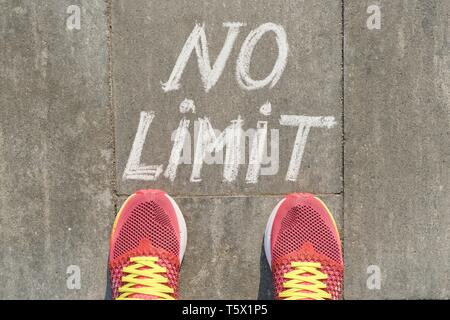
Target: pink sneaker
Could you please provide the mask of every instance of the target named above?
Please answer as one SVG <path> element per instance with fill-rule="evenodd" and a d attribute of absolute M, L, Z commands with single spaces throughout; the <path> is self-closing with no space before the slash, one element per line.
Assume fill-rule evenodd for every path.
<path fill-rule="evenodd" d="M 266 227 L 264 243 L 265 253 L 272 270 L 274 287 L 277 299 L 302 300 L 340 299 L 342 294 L 344 266 L 343 261 L 341 243 L 336 224 L 331 213 L 324 203 L 317 197 L 311 194 L 303 193 L 289 195 L 279 202 L 272 212 Z"/>
<path fill-rule="evenodd" d="M 179 272 L 186 246 L 187 235 L 186 226 L 182 213 L 173 199 L 163 191 L 155 190 L 140 190 L 131 195 L 125 202 L 116 217 L 111 234 L 109 264 L 110 280 L 113 299 L 154 299 L 169 300 L 178 298 L 178 284 Z"/>

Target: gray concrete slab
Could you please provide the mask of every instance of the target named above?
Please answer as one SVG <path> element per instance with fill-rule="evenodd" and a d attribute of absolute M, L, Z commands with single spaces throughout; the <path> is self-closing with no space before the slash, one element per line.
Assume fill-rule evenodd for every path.
<path fill-rule="evenodd" d="M 180 281 L 180 299 L 272 299 L 272 286 L 271 273 L 264 254 L 263 245 L 263 240 L 266 223 L 274 207 L 283 197 L 279 196 L 231 197 L 174 197 L 184 215 L 188 231 L 187 247 L 181 270 Z M 321 195 L 321 199 L 326 203 L 334 215 L 339 229 L 342 235 L 343 218 L 342 213 L 342 197 L 338 195 Z M 117 208 L 125 201 L 126 197 L 120 197 Z"/>
<path fill-rule="evenodd" d="M 448 1 L 355 1 L 345 1 L 345 237 L 345 255 L 347 267 L 345 298 L 350 299 L 389 298 L 450 298 L 450 287 L 448 273 L 450 269 L 450 173 L 449 169 L 450 155 L 450 85 L 449 25 L 450 5 Z M 366 26 L 367 6 L 377 3 L 381 9 L 381 30 L 368 30 Z M 366 285 L 368 265 L 379 265 L 382 278 L 380 290 L 369 290 Z"/>
<path fill-rule="evenodd" d="M 118 193 L 129 194 L 138 188 L 160 188 L 177 195 L 235 195 L 282 194 L 294 191 L 308 191 L 318 193 L 338 193 L 342 192 L 341 167 L 342 162 L 341 91 L 341 8 L 339 1 L 296 1 L 292 0 L 236 1 L 211 1 L 191 0 L 158 2 L 141 0 L 133 1 L 114 1 L 112 9 L 113 78 L 114 82 L 113 98 L 115 107 Z M 199 182 L 190 182 L 193 169 L 194 141 L 194 121 L 208 116 L 213 127 L 221 131 L 240 115 L 243 120 L 243 129 L 256 128 L 257 121 L 267 121 L 269 129 L 276 130 L 280 138 L 270 145 L 279 149 L 279 156 L 270 170 L 255 183 L 246 183 L 248 163 L 248 147 L 246 164 L 241 164 L 236 179 L 224 184 L 222 164 L 205 164 L 202 168 Z M 289 48 L 286 67 L 279 80 L 272 89 L 267 86 L 257 90 L 243 90 L 236 79 L 236 69 L 238 57 L 250 32 L 266 23 L 281 25 L 285 31 Z M 212 66 L 222 49 L 229 27 L 222 25 L 228 22 L 246 23 L 241 28 L 223 71 L 216 84 L 207 92 L 202 81 L 194 50 L 181 76 L 178 90 L 164 92 L 162 83 L 168 82 L 184 45 L 197 23 L 204 26 Z M 334 116 L 336 124 L 331 128 L 312 128 L 306 143 L 300 171 L 294 182 L 285 180 L 298 127 L 280 126 L 280 115 Z M 172 152 L 171 137 L 184 115 L 190 122 L 192 157 L 178 167 L 177 174 L 173 182 L 164 175 Z M 270 32 L 263 36 L 253 52 L 249 74 L 253 79 L 263 80 L 271 71 L 278 54 L 274 33 Z M 131 166 L 127 181 L 123 179 L 142 112 L 154 112 L 154 118 L 147 132 L 140 159 Z M 145 181 L 142 173 L 145 165 L 162 165 L 162 172 L 155 181 Z M 195 113 L 180 114 L 179 105 L 185 99 L 191 99 L 196 106 Z M 268 101 L 272 104 L 271 116 L 263 116 L 258 110 Z M 276 133 L 269 131 L 269 140 L 273 137 Z"/>
<path fill-rule="evenodd" d="M 450 86 L 449 27 L 450 5 L 447 0 L 345 1 L 344 52 L 341 46 L 341 1 L 254 0 L 250 1 L 164 1 L 125 0 L 109 1 L 80 1 L 81 30 L 67 30 L 69 1 L 0 1 L 0 241 L 0 298 L 103 298 L 109 234 L 116 205 L 137 188 L 161 188 L 176 196 L 188 224 L 188 245 L 181 277 L 181 298 L 271 298 L 271 277 L 261 249 L 265 223 L 274 205 L 285 193 L 303 191 L 321 194 L 336 215 L 344 243 L 346 267 L 344 296 L 348 299 L 391 298 L 449 298 L 450 172 Z M 255 128 L 258 121 L 267 121 L 272 157 L 272 174 L 260 176 L 258 183 L 246 183 L 249 149 L 234 181 L 224 182 L 222 164 L 205 164 L 201 171 L 201 182 L 190 182 L 193 164 L 180 164 L 173 182 L 164 175 L 173 147 L 171 136 L 183 117 L 190 121 L 189 132 L 194 140 L 194 121 L 207 116 L 215 129 L 223 130 L 240 114 L 244 130 Z M 272 89 L 244 90 L 236 79 L 236 64 L 248 33 L 269 22 L 283 26 L 289 47 L 286 68 Z M 165 92 L 162 83 L 167 82 L 181 50 L 196 23 L 204 23 L 211 64 L 217 60 L 230 27 L 223 22 L 243 22 L 221 76 L 207 93 L 201 77 L 195 52 L 191 56 L 182 75 L 179 89 Z M 286 181 L 286 174 L 298 128 L 280 125 L 281 115 L 332 116 L 336 123 L 332 128 L 312 128 L 306 141 L 301 167 L 297 179 Z M 139 165 L 161 164 L 163 170 L 156 181 L 123 180 L 142 111 L 155 116 L 145 137 L 142 154 L 131 167 L 129 177 L 147 175 L 149 171 Z M 256 45 L 248 71 L 252 78 L 263 79 L 271 70 L 278 54 L 274 35 L 269 33 Z M 68 290 L 66 269 L 72 264 L 81 268 L 81 290 Z M 367 29 L 368 5 L 378 5 L 381 11 L 381 30 Z M 381 268 L 381 289 L 370 290 L 367 285 L 369 265 Z M 195 112 L 180 113 L 179 104 L 186 99 L 194 100 Z M 344 111 L 341 102 L 342 52 L 345 60 Z M 345 160 L 342 167 L 342 111 L 345 126 Z M 259 108 L 269 100 L 273 111 Z M 193 157 L 194 142 L 189 143 Z"/>
<path fill-rule="evenodd" d="M 109 230 L 114 211 L 110 184 L 113 156 L 112 151 L 109 106 L 107 26 L 104 1 L 81 1 L 81 30 L 66 30 L 67 8 L 73 1 L 49 1 L 0 1 L 0 34 L 1 42 L 0 69 L 0 257 L 0 298 L 42 299 L 75 298 L 102 298 L 104 289 Z M 81 273 L 81 290 L 68 290 L 66 272 L 69 265 L 79 266 Z"/>

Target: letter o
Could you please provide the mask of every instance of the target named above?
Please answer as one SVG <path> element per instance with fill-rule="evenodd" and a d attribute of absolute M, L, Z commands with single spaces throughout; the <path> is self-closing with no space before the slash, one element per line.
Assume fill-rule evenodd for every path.
<path fill-rule="evenodd" d="M 239 84 L 244 90 L 255 90 L 266 86 L 270 84 L 270 88 L 274 87 L 279 80 L 286 66 L 289 47 L 288 45 L 286 33 L 283 26 L 272 23 L 266 23 L 261 25 L 257 28 L 251 31 L 245 40 L 241 48 L 237 62 L 236 69 L 236 77 Z M 264 80 L 255 80 L 251 78 L 249 74 L 250 64 L 254 48 L 263 35 L 270 31 L 274 32 L 276 36 L 276 40 L 278 48 L 278 57 L 270 74 Z"/>

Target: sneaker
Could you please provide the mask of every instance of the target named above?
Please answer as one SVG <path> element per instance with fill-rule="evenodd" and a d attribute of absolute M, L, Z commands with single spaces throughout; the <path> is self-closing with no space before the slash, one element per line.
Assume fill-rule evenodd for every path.
<path fill-rule="evenodd" d="M 122 206 L 115 220 L 112 230 L 110 241 L 109 266 L 111 290 L 113 299 L 173 300 L 178 298 L 178 286 L 179 272 L 186 246 L 187 235 L 186 226 L 182 213 L 173 199 L 163 191 L 155 190 L 140 190 L 129 197 Z"/>
<path fill-rule="evenodd" d="M 344 266 L 343 261 L 341 243 L 335 221 L 330 211 L 320 199 L 312 194 L 302 193 L 289 195 L 279 202 L 272 212 L 266 227 L 264 242 L 265 252 L 268 262 L 272 270 L 273 281 L 276 299 L 297 300 L 309 300 L 340 299 L 342 294 Z"/>

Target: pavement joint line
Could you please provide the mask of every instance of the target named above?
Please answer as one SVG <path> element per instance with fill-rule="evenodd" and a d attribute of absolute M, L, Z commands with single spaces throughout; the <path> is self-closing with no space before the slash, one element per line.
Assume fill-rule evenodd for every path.
<path fill-rule="evenodd" d="M 342 155 L 341 157 L 342 163 L 341 162 L 342 171 L 341 169 L 342 189 L 342 200 L 341 204 L 342 226 L 341 242 L 342 244 L 342 255 L 345 256 L 345 1 L 341 0 L 341 74 L 342 72 L 341 81 L 341 105 L 342 111 L 341 118 L 342 134 L 341 151 Z M 343 289 L 343 297 L 345 300 L 345 286 Z"/>
<path fill-rule="evenodd" d="M 115 111 L 115 107 L 113 89 L 113 73 L 112 40 L 112 0 L 105 0 L 106 4 L 107 29 L 108 62 L 108 76 L 109 98 L 109 116 L 111 135 L 111 147 L 112 151 L 111 170 L 111 183 L 112 193 L 113 199 L 117 197 L 117 187 L 116 156 L 116 140 Z M 114 199 L 114 215 L 117 210 L 116 199 Z"/>
<path fill-rule="evenodd" d="M 234 194 L 226 195 L 213 195 L 215 194 L 209 195 L 204 194 L 200 195 L 183 195 L 171 194 L 172 197 L 177 198 L 235 198 L 268 197 L 282 197 L 287 195 L 291 193 L 284 193 L 282 194 L 244 194 L 238 195 Z M 314 193 L 314 195 L 321 196 L 341 196 L 343 195 L 342 191 L 341 193 Z M 130 194 L 116 194 L 116 198 L 123 197 L 127 197 L 132 195 Z"/>

